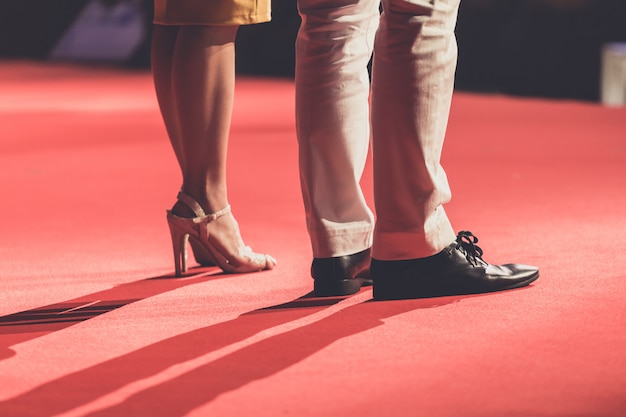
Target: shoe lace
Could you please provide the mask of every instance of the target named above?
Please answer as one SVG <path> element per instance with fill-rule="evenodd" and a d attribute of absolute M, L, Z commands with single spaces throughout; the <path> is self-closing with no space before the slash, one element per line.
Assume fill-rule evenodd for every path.
<path fill-rule="evenodd" d="M 456 249 L 461 251 L 464 253 L 467 260 L 474 265 L 485 264 L 485 261 L 482 259 L 483 251 L 480 247 L 476 245 L 478 238 L 468 231 L 461 231 L 457 234 L 456 241 Z"/>

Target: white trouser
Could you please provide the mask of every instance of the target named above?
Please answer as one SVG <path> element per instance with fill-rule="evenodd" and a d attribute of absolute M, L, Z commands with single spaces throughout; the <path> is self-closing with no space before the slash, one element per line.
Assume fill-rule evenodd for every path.
<path fill-rule="evenodd" d="M 460 0 L 383 0 L 383 14 L 379 13 L 380 0 L 298 0 L 298 7 L 303 20 L 296 42 L 296 109 L 301 183 L 308 228 L 314 257 L 331 257 L 355 253 L 372 246 L 373 257 L 382 260 L 410 259 L 434 255 L 455 240 L 455 235 L 442 206 L 452 198 L 446 176 L 440 162 L 453 88 L 457 53 L 454 29 Z M 365 202 L 359 183 L 367 156 L 370 134 L 372 139 L 376 220 Z M 371 91 L 366 67 L 374 52 Z"/>

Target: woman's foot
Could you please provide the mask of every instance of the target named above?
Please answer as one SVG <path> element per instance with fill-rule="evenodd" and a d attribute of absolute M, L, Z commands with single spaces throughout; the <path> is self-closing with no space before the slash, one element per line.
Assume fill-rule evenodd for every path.
<path fill-rule="evenodd" d="M 268 269 L 272 269 L 276 264 L 276 260 L 270 255 L 257 253 L 244 243 L 240 233 L 238 224 L 231 211 L 229 211 L 207 224 L 209 247 L 214 249 L 213 254 L 216 264 L 227 272 L 239 273 L 240 272 L 253 272 Z"/>
<path fill-rule="evenodd" d="M 195 200 L 181 191 L 178 196 L 178 201 L 168 213 L 168 222 L 172 235 L 177 269 L 177 275 L 186 270 L 186 242 L 190 242 L 197 261 L 203 266 L 216 265 L 228 273 L 244 273 L 272 269 L 276 264 L 276 260 L 271 255 L 256 253 L 243 242 L 237 222 L 232 214 L 229 206 L 217 212 L 207 215 L 204 210 Z"/>

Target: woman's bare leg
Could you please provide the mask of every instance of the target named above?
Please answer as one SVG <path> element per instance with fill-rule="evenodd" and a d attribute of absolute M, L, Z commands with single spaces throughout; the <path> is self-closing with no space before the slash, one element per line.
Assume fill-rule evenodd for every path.
<path fill-rule="evenodd" d="M 151 56 L 151 61 L 152 73 L 157 97 L 162 117 L 173 149 L 182 171 L 184 164 L 182 153 L 182 147 L 179 130 L 178 121 L 173 93 L 172 70 L 173 58 L 179 30 L 179 26 L 174 26 L 154 25 L 152 41 Z"/>
<path fill-rule="evenodd" d="M 172 70 L 173 92 L 182 146 L 183 190 L 197 201 L 209 213 L 220 210 L 228 204 L 226 185 L 226 158 L 234 95 L 235 67 L 235 39 L 238 26 L 181 26 L 179 31 L 173 58 Z"/>
<path fill-rule="evenodd" d="M 228 206 L 226 179 L 226 165 L 228 142 L 234 95 L 235 69 L 235 42 L 238 26 L 193 26 L 157 27 L 153 44 L 153 73 L 160 107 L 173 148 L 179 162 L 183 177 L 182 191 L 197 201 L 205 213 L 215 213 Z M 238 225 L 232 214 L 228 213 L 211 223 L 210 243 L 230 262 L 241 266 L 236 272 L 252 271 L 260 265 L 262 269 L 271 268 L 276 263 L 272 257 L 254 253 L 246 246 L 241 238 Z M 181 217 L 191 217 L 195 215 L 185 203 L 178 201 L 172 209 L 172 213 Z"/>
<path fill-rule="evenodd" d="M 197 201 L 209 213 L 220 210 L 228 204 L 226 185 L 226 158 L 234 92 L 235 65 L 234 44 L 238 26 L 167 26 L 155 25 L 152 52 L 152 64 L 155 87 L 163 119 L 183 176 L 183 190 Z"/>

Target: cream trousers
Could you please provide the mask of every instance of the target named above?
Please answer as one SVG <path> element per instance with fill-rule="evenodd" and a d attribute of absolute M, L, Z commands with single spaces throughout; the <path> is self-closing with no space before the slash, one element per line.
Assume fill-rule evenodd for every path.
<path fill-rule="evenodd" d="M 314 257 L 330 257 L 356 253 L 371 246 L 373 257 L 382 260 L 410 259 L 434 255 L 455 240 L 455 234 L 442 206 L 450 200 L 451 194 L 446 175 L 440 161 L 454 84 L 457 50 L 454 32 L 460 0 L 382 0 L 383 14 L 379 12 L 380 0 L 297 0 L 302 22 L 296 42 L 296 114 L 301 184 L 307 223 Z M 376 218 L 365 202 L 359 183 L 365 164 L 371 137 L 374 168 L 374 198 Z M 368 75 L 367 66 L 373 52 L 371 84 Z"/>

